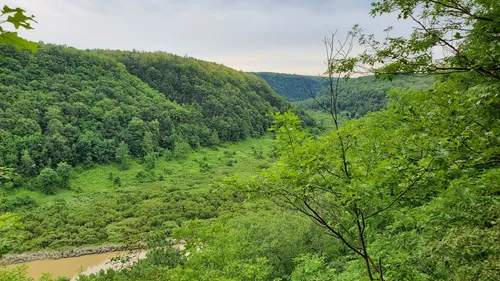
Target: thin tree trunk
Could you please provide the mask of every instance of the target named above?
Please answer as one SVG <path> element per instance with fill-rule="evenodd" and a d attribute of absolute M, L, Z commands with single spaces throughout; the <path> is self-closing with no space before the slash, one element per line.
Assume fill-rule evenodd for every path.
<path fill-rule="evenodd" d="M 369 277 L 370 280 L 374 280 L 373 277 L 370 266 L 370 259 L 368 255 L 364 238 L 364 236 L 360 222 L 359 218 L 357 218 L 356 221 L 360 243 L 361 249 L 362 247 L 363 257 L 364 261 L 365 261 L 367 273 Z"/>

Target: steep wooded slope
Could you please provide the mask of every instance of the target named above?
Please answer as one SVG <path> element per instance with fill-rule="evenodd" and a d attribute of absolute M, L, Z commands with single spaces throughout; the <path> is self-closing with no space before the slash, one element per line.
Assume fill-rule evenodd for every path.
<path fill-rule="evenodd" d="M 160 53 L 85 51 L 60 46 L 42 45 L 36 53 L 17 50 L 10 46 L 0 45 L 0 133 L 0 166 L 13 167 L 21 174 L 35 176 L 44 167 L 54 167 L 61 162 L 76 164 L 104 163 L 115 159 L 115 152 L 120 143 L 125 143 L 133 156 L 141 157 L 151 153 L 160 154 L 166 149 L 173 150 L 177 144 L 187 143 L 192 147 L 213 145 L 221 141 L 234 141 L 261 135 L 266 131 L 271 121 L 268 113 L 289 108 L 287 102 L 275 93 L 264 81 L 251 74 L 241 73 L 218 64 Z"/>

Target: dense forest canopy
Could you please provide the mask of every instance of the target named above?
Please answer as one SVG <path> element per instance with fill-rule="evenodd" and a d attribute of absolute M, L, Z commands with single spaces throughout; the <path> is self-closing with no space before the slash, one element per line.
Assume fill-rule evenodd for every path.
<path fill-rule="evenodd" d="M 327 84 L 321 103 L 331 115 L 332 130 L 322 135 L 314 135 L 305 130 L 301 118 L 287 109 L 284 101 L 276 96 L 266 97 L 272 91 L 266 83 L 249 74 L 234 72 L 217 65 L 160 54 L 107 51 L 84 51 L 45 45 L 34 56 L 2 45 L 0 92 L 4 98 L 0 107 L 1 163 L 36 175 L 41 164 L 55 169 L 44 168 L 39 174 L 39 184 L 65 186 L 70 175 L 68 164 L 100 161 L 109 147 L 114 149 L 119 163 L 130 154 L 144 158 L 144 163 L 134 163 L 137 174 L 120 170 L 117 165 L 98 165 L 96 170 L 79 171 L 79 178 L 102 178 L 97 190 L 92 186 L 83 194 L 66 193 L 56 201 L 39 205 L 34 198 L 18 196 L 6 205 L 13 214 L 0 214 L 0 247 L 0 253 L 14 249 L 16 235 L 24 237 L 17 244 L 21 250 L 45 249 L 125 241 L 129 236 L 146 244 L 148 256 L 131 267 L 78 277 L 80 281 L 129 280 L 325 280 L 348 281 L 437 280 L 441 281 L 500 280 L 500 67 L 500 0 L 380 0 L 372 3 L 371 15 L 395 15 L 399 18 L 412 20 L 418 26 L 406 37 L 389 37 L 380 42 L 356 27 L 351 35 L 368 49 L 358 57 L 328 55 L 325 74 L 332 82 L 334 77 L 349 77 L 361 64 L 379 76 L 394 78 L 389 84 L 367 77 Z M 274 119 L 266 115 L 247 120 L 233 119 L 235 126 L 247 125 L 248 135 L 237 135 L 235 140 L 261 133 L 269 124 L 274 138 L 264 153 L 262 143 L 229 151 L 224 148 L 207 149 L 175 163 L 178 179 L 144 181 L 144 174 L 150 171 L 165 177 L 172 175 L 173 162 L 164 156 L 161 169 L 150 164 L 156 153 L 184 146 L 210 145 L 226 138 L 210 121 L 224 110 L 209 99 L 225 89 L 236 89 L 231 96 L 243 105 L 250 105 L 238 92 L 263 97 L 266 112 L 275 111 Z M 200 190 L 191 189 L 212 173 L 230 176 Z M 25 281 L 29 279 L 22 268 L 16 271 L 0 271 L 0 278 Z M 7 195 L 19 191 L 6 188 L 14 170 L 2 168 L 0 178 Z M 119 173 L 128 179 L 125 188 L 110 172 L 108 183 L 103 183 L 103 171 Z M 230 174 L 237 165 L 246 172 L 250 162 L 255 169 L 244 177 Z M 185 250 L 172 249 L 170 237 L 186 240 Z M 353 89 L 367 89 L 359 93 L 375 92 L 361 103 Z M 437 59 L 432 55 L 436 47 L 445 47 L 444 58 Z M 229 74 L 220 79 L 210 68 L 227 70 Z M 339 123 L 345 112 L 360 117 Z M 259 105 L 250 112 L 264 114 Z M 188 70 L 175 68 L 185 62 Z M 363 108 L 363 104 L 373 103 L 373 108 Z M 231 101 L 221 101 L 224 106 L 233 105 Z M 212 84 L 199 77 L 211 77 Z"/>
<path fill-rule="evenodd" d="M 115 52 L 107 51 L 85 51 L 53 45 L 42 45 L 36 53 L 21 51 L 7 45 L 0 45 L 0 90 L 2 97 L 0 104 L 0 166 L 15 168 L 16 172 L 25 176 L 35 176 L 45 168 L 55 168 L 60 163 L 75 165 L 97 163 L 107 163 L 117 159 L 117 150 L 121 144 L 122 152 L 137 157 L 153 156 L 186 144 L 192 147 L 215 145 L 222 141 L 235 141 L 264 134 L 272 121 L 269 113 L 289 109 L 288 103 L 274 92 L 265 82 L 254 75 L 238 72 L 217 64 L 161 53 Z"/>
<path fill-rule="evenodd" d="M 288 101 L 292 102 L 305 100 L 311 98 L 311 94 L 314 98 L 323 88 L 327 86 L 327 81 L 319 76 L 310 76 L 291 74 L 264 72 L 254 72 L 255 75 L 263 79 L 280 95 L 285 97 Z"/>
<path fill-rule="evenodd" d="M 264 116 L 269 112 L 269 103 L 273 108 L 283 111 L 289 108 L 289 104 L 281 97 L 274 92 L 265 81 L 250 74 L 235 71 L 222 65 L 206 62 L 192 58 L 186 58 L 160 52 L 154 53 L 142 53 L 111 51 L 103 51 L 104 54 L 112 56 L 125 65 L 128 71 L 148 84 L 152 88 L 164 94 L 167 98 L 180 104 L 187 104 L 200 108 L 205 122 L 210 129 L 218 131 L 222 141 L 243 139 L 249 136 L 255 136 L 264 132 L 269 119 Z"/>

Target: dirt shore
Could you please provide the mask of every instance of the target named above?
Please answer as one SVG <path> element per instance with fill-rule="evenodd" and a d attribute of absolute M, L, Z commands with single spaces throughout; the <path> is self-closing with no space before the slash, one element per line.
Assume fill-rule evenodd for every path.
<path fill-rule="evenodd" d="M 106 253 L 109 252 L 124 251 L 140 249 L 142 246 L 118 245 L 102 245 L 104 246 L 99 246 L 82 248 L 78 248 L 69 250 L 55 251 L 46 251 L 36 252 L 17 254 L 9 254 L 4 256 L 0 261 L 0 263 L 6 265 L 29 262 L 34 260 L 53 259 L 57 259 L 77 257 L 86 255 Z"/>

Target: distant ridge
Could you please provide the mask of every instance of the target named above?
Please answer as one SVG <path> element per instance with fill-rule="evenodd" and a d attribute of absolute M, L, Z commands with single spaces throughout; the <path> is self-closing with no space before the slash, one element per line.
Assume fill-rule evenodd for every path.
<path fill-rule="evenodd" d="M 314 96 L 320 92 L 327 84 L 326 80 L 318 76 L 313 76 L 267 72 L 252 72 L 257 76 L 264 79 L 277 93 L 285 97 L 288 101 L 293 102 L 300 101 L 311 98 L 311 94 Z"/>
<path fill-rule="evenodd" d="M 369 112 L 377 111 L 385 107 L 388 100 L 386 93 L 392 89 L 406 89 L 408 88 L 421 89 L 428 87 L 434 83 L 434 79 L 429 77 L 409 76 L 404 76 L 398 77 L 391 81 L 376 78 L 372 76 L 365 76 L 347 80 L 341 80 L 338 88 L 339 108 L 344 114 L 350 118 L 355 118 L 360 117 Z M 283 96 L 288 100 L 295 103 L 299 108 L 306 110 L 319 110 L 330 107 L 330 102 L 326 88 L 328 85 L 326 79 L 316 76 L 263 72 L 257 72 L 254 74 L 267 81 L 270 86 L 279 94 Z"/>

